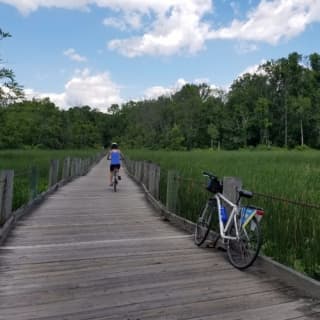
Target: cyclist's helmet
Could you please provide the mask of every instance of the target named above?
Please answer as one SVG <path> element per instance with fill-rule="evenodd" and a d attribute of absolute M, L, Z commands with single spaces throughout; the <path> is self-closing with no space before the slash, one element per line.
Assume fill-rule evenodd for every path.
<path fill-rule="evenodd" d="M 118 144 L 115 142 L 114 141 L 111 145 L 111 149 L 117 149 L 118 148 Z"/>

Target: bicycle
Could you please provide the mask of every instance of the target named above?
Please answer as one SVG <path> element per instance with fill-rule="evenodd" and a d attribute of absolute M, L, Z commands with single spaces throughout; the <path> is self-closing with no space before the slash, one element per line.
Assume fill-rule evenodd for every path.
<path fill-rule="evenodd" d="M 118 178 L 118 169 L 114 168 L 112 175 L 113 174 L 112 180 L 113 188 L 114 193 L 115 192 L 117 192 Z"/>
<path fill-rule="evenodd" d="M 223 189 L 223 185 L 213 173 L 203 172 L 203 175 L 208 177 L 209 181 L 206 189 L 214 195 L 209 198 L 200 214 L 196 223 L 194 238 L 195 243 L 199 246 L 203 244 L 207 238 L 211 229 L 215 234 L 216 238 L 212 243 L 214 248 L 221 237 L 226 247 L 227 254 L 229 262 L 235 267 L 239 269 L 245 269 L 252 265 L 258 256 L 262 243 L 262 235 L 260 225 L 260 221 L 264 214 L 264 210 L 253 206 L 240 207 L 240 198 L 252 198 L 253 193 L 249 191 L 241 189 L 237 190 L 238 196 L 236 203 L 233 203 L 222 194 Z M 230 214 L 228 215 L 226 208 L 222 203 L 230 207 Z"/>

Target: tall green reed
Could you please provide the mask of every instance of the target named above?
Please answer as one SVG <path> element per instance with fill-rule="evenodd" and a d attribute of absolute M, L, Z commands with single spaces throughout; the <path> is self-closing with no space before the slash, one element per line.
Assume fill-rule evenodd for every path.
<path fill-rule="evenodd" d="M 267 195 L 272 195 L 280 198 L 307 204 L 313 203 L 320 206 L 319 192 L 320 188 L 320 164 L 319 159 L 320 153 L 316 151 L 219 151 L 205 151 L 201 150 L 186 152 L 135 150 L 127 150 L 126 154 L 132 159 L 139 160 L 148 160 L 160 164 L 162 172 L 161 185 L 161 191 L 167 187 L 165 177 L 167 170 L 174 169 L 185 179 L 180 181 L 177 204 L 177 212 L 190 220 L 195 221 L 201 207 L 208 195 L 204 190 L 205 183 L 202 176 L 202 170 L 210 171 L 222 178 L 224 176 L 235 176 L 241 178 L 244 188 L 260 194 L 249 200 L 250 204 L 256 205 L 264 208 L 266 212 L 262 225 L 264 236 L 263 252 L 274 259 L 309 275 L 316 279 L 320 280 L 320 214 L 319 209 L 313 209 L 303 205 L 296 205 L 287 201 L 273 200 Z"/>

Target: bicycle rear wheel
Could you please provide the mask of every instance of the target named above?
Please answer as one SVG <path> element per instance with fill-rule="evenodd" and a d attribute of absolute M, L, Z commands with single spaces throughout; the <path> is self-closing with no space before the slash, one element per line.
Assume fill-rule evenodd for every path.
<path fill-rule="evenodd" d="M 241 226 L 238 219 L 239 233 L 239 240 L 227 240 L 227 252 L 228 258 L 231 264 L 235 267 L 239 269 L 245 269 L 251 266 L 256 259 L 259 253 L 261 247 L 262 241 L 262 236 L 260 226 L 255 216 L 245 227 Z M 235 225 L 233 224 L 229 230 L 229 235 L 236 237 L 236 232 Z"/>
<path fill-rule="evenodd" d="M 117 182 L 117 177 L 116 172 L 113 176 L 113 189 L 115 193 L 117 190 L 117 186 L 118 180 Z"/>
<path fill-rule="evenodd" d="M 214 200 L 210 199 L 202 210 L 197 220 L 195 230 L 194 236 L 194 240 L 195 244 L 199 246 L 203 244 L 205 241 L 208 235 L 212 225 L 213 215 L 215 215 L 217 212 L 216 200 Z"/>

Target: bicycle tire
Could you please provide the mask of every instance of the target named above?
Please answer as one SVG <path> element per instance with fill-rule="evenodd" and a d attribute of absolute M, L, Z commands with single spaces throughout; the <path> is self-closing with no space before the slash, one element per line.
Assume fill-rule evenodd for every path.
<path fill-rule="evenodd" d="M 116 175 L 114 175 L 113 180 L 113 191 L 116 192 L 117 192 L 117 179 Z"/>
<path fill-rule="evenodd" d="M 242 270 L 249 267 L 253 264 L 257 257 L 259 253 L 262 243 L 262 236 L 261 229 L 256 217 L 252 217 L 254 218 L 244 227 L 240 226 L 239 234 L 240 238 L 239 240 L 235 240 L 227 239 L 227 251 L 228 259 L 232 265 L 238 269 Z M 229 230 L 228 235 L 235 236 L 236 233 L 234 223 Z M 240 223 L 237 224 L 240 225 Z"/>
<path fill-rule="evenodd" d="M 209 200 L 201 211 L 196 223 L 194 235 L 194 241 L 196 245 L 201 246 L 205 241 L 210 231 L 212 224 L 212 219 L 215 212 L 215 210 L 213 210 L 217 207 L 213 204 L 216 204 L 216 200 Z"/>

